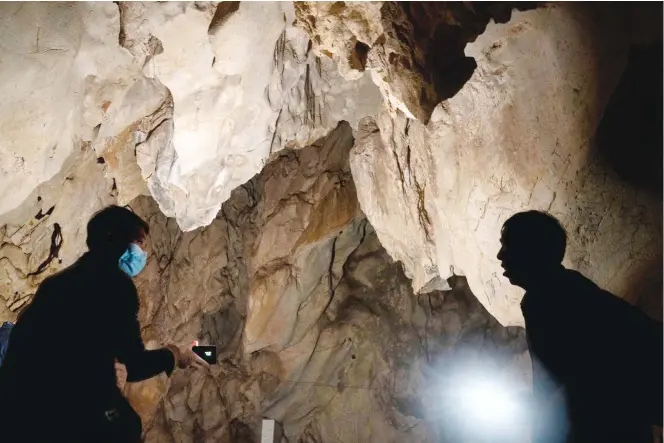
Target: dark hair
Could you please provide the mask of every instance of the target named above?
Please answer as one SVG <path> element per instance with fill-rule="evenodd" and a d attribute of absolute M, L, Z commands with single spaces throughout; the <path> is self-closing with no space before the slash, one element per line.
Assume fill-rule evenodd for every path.
<path fill-rule="evenodd" d="M 548 260 L 554 261 L 558 264 L 562 262 L 565 254 L 567 241 L 567 235 L 565 230 L 557 219 L 550 214 L 543 211 L 530 210 L 528 211 L 516 213 L 505 222 L 502 229 L 503 234 L 508 230 L 508 243 L 524 246 L 530 250 L 535 251 L 539 257 Z"/>
<path fill-rule="evenodd" d="M 87 225 L 87 245 L 90 251 L 96 251 L 105 252 L 113 254 L 121 254 L 131 242 L 138 239 L 142 231 L 149 234 L 149 227 L 147 223 L 132 211 L 124 207 L 120 207 L 116 205 L 111 205 L 96 213 L 90 220 Z"/>

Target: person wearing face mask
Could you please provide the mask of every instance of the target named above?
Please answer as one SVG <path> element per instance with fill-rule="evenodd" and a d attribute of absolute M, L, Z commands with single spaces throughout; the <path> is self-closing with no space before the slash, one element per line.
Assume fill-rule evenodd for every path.
<path fill-rule="evenodd" d="M 5 442 L 63 442 L 132 443 L 140 441 L 142 430 L 140 418 L 122 395 L 118 386 L 122 384 L 116 375 L 118 368 L 126 369 L 126 382 L 145 380 L 162 373 L 171 374 L 175 368 L 206 368 L 207 364 L 188 347 L 179 347 L 171 344 L 157 350 L 146 350 L 142 341 L 138 319 L 139 299 L 132 279 L 142 271 L 148 259 L 142 246 L 149 231 L 148 224 L 127 208 L 109 206 L 93 216 L 87 226 L 88 251 L 73 265 L 43 281 L 30 304 L 21 313 L 12 329 L 6 355 L 0 370 L 0 434 Z"/>

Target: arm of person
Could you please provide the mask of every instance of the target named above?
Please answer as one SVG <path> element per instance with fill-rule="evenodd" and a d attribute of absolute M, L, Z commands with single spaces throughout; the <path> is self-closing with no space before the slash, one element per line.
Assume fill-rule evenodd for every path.
<path fill-rule="evenodd" d="M 122 330 L 118 331 L 120 339 L 118 357 L 118 361 L 124 364 L 127 370 L 127 382 L 133 382 L 145 380 L 155 376 L 163 372 L 170 376 L 174 369 L 176 364 L 175 356 L 171 350 L 164 348 L 153 350 L 146 350 L 140 334 L 140 326 L 137 317 L 134 315 L 122 325 Z"/>
<path fill-rule="evenodd" d="M 138 319 L 138 297 L 133 286 L 129 289 L 132 291 L 131 304 L 125 307 L 119 315 L 123 319 L 117 329 L 120 339 L 117 360 L 125 365 L 127 370 L 127 382 L 143 381 L 164 372 L 169 376 L 176 367 L 182 368 L 193 367 L 197 369 L 206 369 L 210 366 L 189 347 L 180 347 L 173 345 L 169 345 L 163 348 L 155 350 L 146 350 L 141 337 L 140 326 Z"/>

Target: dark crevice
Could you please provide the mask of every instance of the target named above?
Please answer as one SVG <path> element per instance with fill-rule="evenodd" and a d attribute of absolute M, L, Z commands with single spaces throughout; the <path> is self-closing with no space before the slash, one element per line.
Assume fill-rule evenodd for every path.
<path fill-rule="evenodd" d="M 40 220 L 45 217 L 51 215 L 54 210 L 55 206 L 55 205 L 48 209 L 46 213 L 41 212 L 44 211 L 41 209 L 35 217 L 35 219 Z"/>
<path fill-rule="evenodd" d="M 597 151 L 601 161 L 628 183 L 647 190 L 657 196 L 662 197 L 663 127 L 664 112 L 663 114 L 662 56 L 663 46 L 661 40 L 642 48 L 632 47 L 628 65 L 605 110 L 597 132 Z"/>
<path fill-rule="evenodd" d="M 434 108 L 440 103 L 456 95 L 471 77 L 477 65 L 475 59 L 465 55 L 466 44 L 473 41 L 484 32 L 488 23 L 492 20 L 498 23 L 505 23 L 510 20 L 512 9 L 525 10 L 536 8 L 540 4 L 533 2 L 509 2 L 475 3 L 471 5 L 466 2 L 385 2 L 381 10 L 382 22 L 387 34 L 399 41 L 405 52 L 401 54 L 394 52 L 390 54 L 389 63 L 396 73 L 401 70 L 414 73 L 422 78 L 423 82 L 418 97 L 406 97 L 411 101 L 417 101 L 418 109 L 413 109 L 417 118 L 427 124 Z"/>
<path fill-rule="evenodd" d="M 123 8 L 120 2 L 118 1 L 114 1 L 113 3 L 117 5 L 119 13 L 119 27 L 118 42 L 120 46 L 125 47 L 126 39 L 126 33 L 124 27 L 124 15 Z"/>
<path fill-rule="evenodd" d="M 60 225 L 57 223 L 55 223 L 53 232 L 51 238 L 51 243 L 50 248 L 49 255 L 45 261 L 40 264 L 36 271 L 31 273 L 27 274 L 28 277 L 38 275 L 45 271 L 50 264 L 54 259 L 58 258 L 59 251 L 63 243 L 63 239 Z"/>
<path fill-rule="evenodd" d="M 360 41 L 356 41 L 353 49 L 350 54 L 348 62 L 351 68 L 362 72 L 365 70 L 368 54 L 370 47 L 366 44 Z"/>
<path fill-rule="evenodd" d="M 396 164 L 399 175 L 399 179 L 400 181 L 403 194 L 406 195 L 405 180 L 404 173 L 399 160 L 398 154 L 393 150 L 392 152 L 395 159 Z"/>
<path fill-rule="evenodd" d="M 335 290 L 333 269 L 336 256 L 336 244 L 339 237 L 338 236 L 334 238 L 332 245 L 331 256 L 329 267 L 328 269 L 329 279 L 329 293 L 330 301 L 334 296 Z"/>
<path fill-rule="evenodd" d="M 228 19 L 231 15 L 239 9 L 240 3 L 239 1 L 223 1 L 218 4 L 217 8 L 208 28 L 208 35 L 213 35 Z"/>
<path fill-rule="evenodd" d="M 279 110 L 275 123 L 274 132 L 275 133 L 273 133 L 270 145 L 268 157 L 268 162 L 269 160 L 271 155 L 272 155 L 274 147 L 274 143 L 276 139 L 278 131 L 277 131 L 281 115 L 282 115 L 283 107 Z"/>
<path fill-rule="evenodd" d="M 431 226 L 431 220 L 425 206 L 425 188 L 420 185 L 416 178 L 414 181 L 417 193 L 417 207 L 419 220 L 420 224 L 424 230 L 427 241 L 431 242 L 432 240 L 430 236 L 429 229 L 430 224 Z"/>
<path fill-rule="evenodd" d="M 306 106 L 304 116 L 304 125 L 309 124 L 313 127 L 316 123 L 316 118 L 318 114 L 320 121 L 320 112 L 317 113 L 316 109 L 317 105 L 315 93 L 313 86 L 311 74 L 311 65 L 307 63 L 306 67 L 305 76 L 304 93 L 305 91 Z"/>

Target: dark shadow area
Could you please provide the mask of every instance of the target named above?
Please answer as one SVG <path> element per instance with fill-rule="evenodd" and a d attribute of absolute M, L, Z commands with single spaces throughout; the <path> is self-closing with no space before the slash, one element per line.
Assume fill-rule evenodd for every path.
<path fill-rule="evenodd" d="M 542 4 L 537 2 L 476 2 L 472 4 L 465 2 L 386 2 L 381 12 L 386 29 L 392 29 L 391 33 L 403 44 L 411 49 L 412 67 L 410 62 L 406 57 L 389 63 L 401 65 L 405 71 L 413 71 L 422 76 L 424 83 L 420 92 L 419 103 L 423 110 L 422 119 L 423 123 L 427 123 L 433 110 L 439 103 L 456 95 L 471 77 L 477 65 L 475 59 L 465 55 L 466 44 L 473 41 L 484 32 L 489 22 L 506 23 L 510 20 L 513 10 L 523 11 L 534 9 Z"/>
<path fill-rule="evenodd" d="M 597 146 L 599 158 L 625 181 L 641 189 L 645 189 L 662 198 L 663 126 L 663 113 L 662 56 L 663 46 L 661 40 L 642 47 L 632 47 L 628 65 L 606 108 L 597 132 Z"/>
<path fill-rule="evenodd" d="M 628 277 L 628 281 L 639 282 L 630 291 L 624 294 L 624 299 L 636 306 L 652 318 L 661 322 L 662 320 L 663 300 L 662 293 L 663 283 L 662 268 L 663 264 L 661 254 L 652 259 L 647 265 L 637 270 Z"/>

